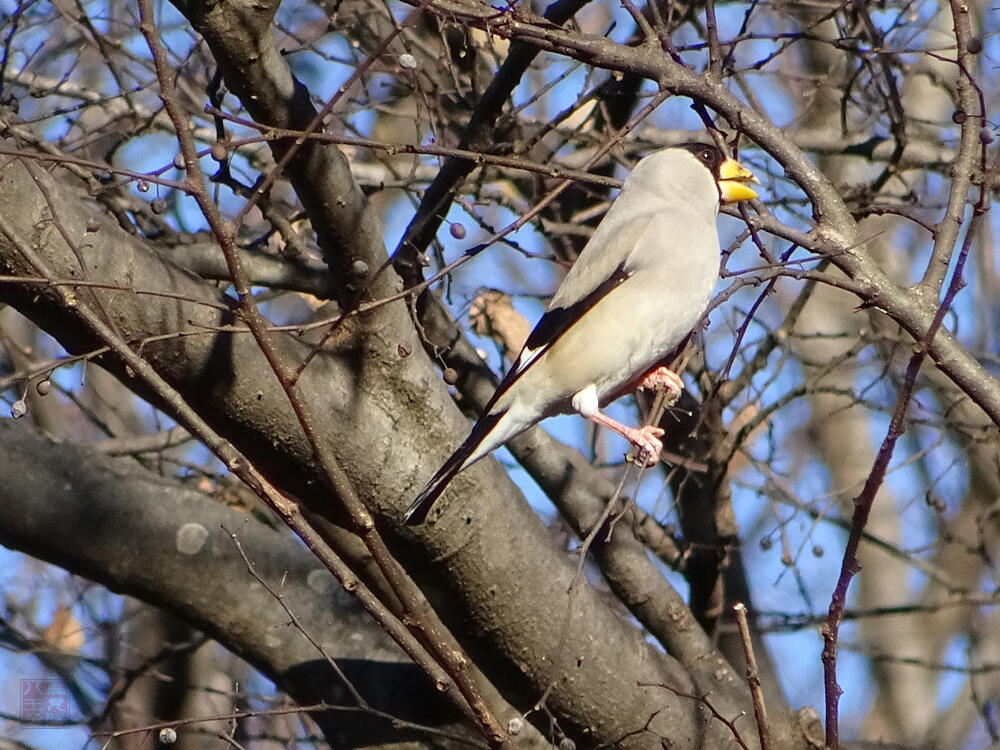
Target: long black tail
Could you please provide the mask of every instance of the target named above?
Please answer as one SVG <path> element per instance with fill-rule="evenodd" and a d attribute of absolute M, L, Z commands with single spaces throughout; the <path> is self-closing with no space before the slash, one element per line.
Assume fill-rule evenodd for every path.
<path fill-rule="evenodd" d="M 454 476 L 464 468 L 467 460 L 480 445 L 505 412 L 504 411 L 493 414 L 484 415 L 476 424 L 470 434 L 435 474 L 406 511 L 403 520 L 406 525 L 418 525 L 424 522 L 433 505 L 444 491 Z"/>

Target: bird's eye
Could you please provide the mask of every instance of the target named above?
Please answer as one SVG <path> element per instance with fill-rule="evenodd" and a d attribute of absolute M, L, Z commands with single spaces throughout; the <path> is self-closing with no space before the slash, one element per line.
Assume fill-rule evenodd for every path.
<path fill-rule="evenodd" d="M 701 151 L 699 155 L 706 163 L 710 163 L 712 160 L 712 154 L 710 150 L 706 149 Z"/>

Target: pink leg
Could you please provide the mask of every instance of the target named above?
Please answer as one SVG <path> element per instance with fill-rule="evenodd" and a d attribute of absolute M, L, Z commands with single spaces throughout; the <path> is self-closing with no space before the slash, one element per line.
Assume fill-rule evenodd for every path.
<path fill-rule="evenodd" d="M 665 433 L 661 428 L 651 425 L 645 425 L 639 428 L 632 428 L 617 421 L 599 411 L 598 411 L 588 417 L 591 421 L 610 429 L 629 440 L 638 451 L 638 461 L 643 462 L 648 466 L 653 466 L 658 462 L 662 447 L 662 442 L 658 439 Z"/>

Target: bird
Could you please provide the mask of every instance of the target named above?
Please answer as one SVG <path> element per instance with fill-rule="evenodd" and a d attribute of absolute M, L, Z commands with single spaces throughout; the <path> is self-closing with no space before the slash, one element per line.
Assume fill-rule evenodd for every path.
<path fill-rule="evenodd" d="M 417 496 L 402 518 L 407 525 L 420 525 L 455 475 L 538 422 L 555 414 L 576 413 L 627 438 L 647 460 L 658 460 L 663 430 L 650 424 L 639 428 L 628 427 L 603 413 L 600 408 L 640 386 L 683 390 L 681 378 L 660 363 L 687 338 L 707 308 L 718 277 L 720 250 L 716 220 L 720 205 L 757 198 L 751 184 L 759 182 L 748 169 L 713 144 L 687 143 L 650 153 L 635 164 L 618 195 L 584 247 L 469 434 Z"/>

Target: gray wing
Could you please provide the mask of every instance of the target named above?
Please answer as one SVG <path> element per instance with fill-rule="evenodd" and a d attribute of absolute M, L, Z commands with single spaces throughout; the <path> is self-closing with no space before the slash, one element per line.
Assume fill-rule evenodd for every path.
<path fill-rule="evenodd" d="M 558 308 L 569 308 L 591 296 L 609 279 L 623 270 L 630 274 L 635 268 L 633 256 L 653 218 L 652 213 L 633 218 L 615 210 L 616 202 L 600 224 L 550 301 L 549 312 Z"/>
<path fill-rule="evenodd" d="M 642 245 L 642 241 L 652 218 L 650 214 L 628 222 L 614 221 L 615 217 L 610 210 L 582 252 L 554 296 L 546 312 L 534 327 L 517 359 L 500 384 L 483 413 L 490 414 L 498 400 L 513 386 L 539 356 L 552 346 L 561 336 L 611 292 L 626 281 L 634 271 L 634 251 Z"/>

